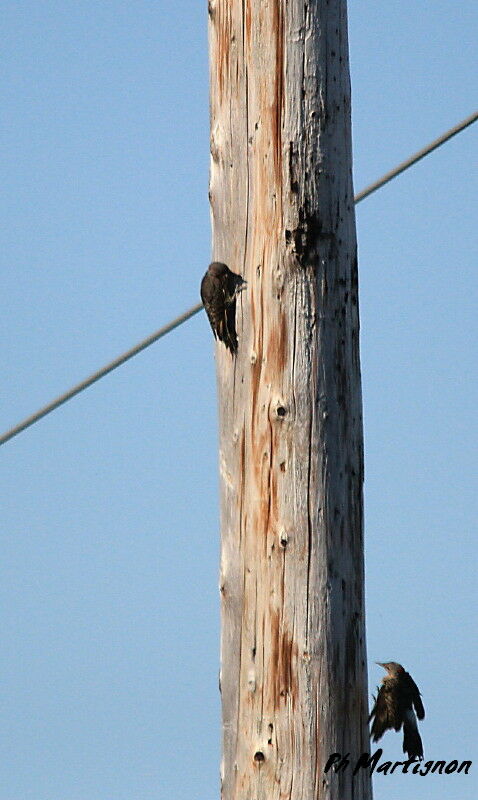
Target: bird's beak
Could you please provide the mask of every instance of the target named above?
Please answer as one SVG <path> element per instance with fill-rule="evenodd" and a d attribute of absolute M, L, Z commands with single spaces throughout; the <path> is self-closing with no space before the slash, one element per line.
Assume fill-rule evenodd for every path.
<path fill-rule="evenodd" d="M 246 281 L 243 279 L 241 279 L 241 281 L 236 287 L 236 294 L 238 294 L 247 288 L 247 281 Z"/>
<path fill-rule="evenodd" d="M 374 662 L 378 665 L 384 668 L 385 668 L 385 664 L 381 662 Z"/>

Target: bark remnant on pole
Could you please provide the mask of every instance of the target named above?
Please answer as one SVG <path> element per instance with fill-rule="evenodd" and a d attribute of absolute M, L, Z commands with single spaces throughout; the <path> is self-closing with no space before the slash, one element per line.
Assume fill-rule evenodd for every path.
<path fill-rule="evenodd" d="M 368 750 L 363 564 L 363 459 L 356 240 L 351 161 L 350 101 L 346 0 L 209 0 L 211 115 L 210 199 L 213 225 L 213 256 L 249 281 L 238 301 L 237 324 L 239 351 L 235 360 L 221 345 L 216 347 L 220 419 L 221 527 L 221 684 L 223 716 L 222 800 L 367 800 L 371 797 L 370 780 L 364 769 L 352 779 L 352 769 L 324 775 L 325 762 L 332 752 L 350 753 L 351 760 Z"/>

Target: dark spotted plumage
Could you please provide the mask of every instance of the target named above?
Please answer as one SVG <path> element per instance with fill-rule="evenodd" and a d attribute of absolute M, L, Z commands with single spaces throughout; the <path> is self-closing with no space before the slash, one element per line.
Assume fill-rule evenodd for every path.
<path fill-rule="evenodd" d="M 382 680 L 369 720 L 373 720 L 371 731 L 372 741 L 378 741 L 387 729 L 400 730 L 403 724 L 404 737 L 403 742 L 403 751 L 407 753 L 409 758 L 422 760 L 423 756 L 423 746 L 418 730 L 416 717 L 421 720 L 425 717 L 425 713 L 419 690 L 409 673 L 399 664 L 395 662 L 378 664 L 386 669 L 387 673 Z"/>
<path fill-rule="evenodd" d="M 233 355 L 237 352 L 238 344 L 235 321 L 236 311 L 236 296 L 245 286 L 245 281 L 238 275 L 234 273 L 224 264 L 220 262 L 212 262 L 204 276 L 201 283 L 201 297 L 215 337 L 222 341 Z"/>

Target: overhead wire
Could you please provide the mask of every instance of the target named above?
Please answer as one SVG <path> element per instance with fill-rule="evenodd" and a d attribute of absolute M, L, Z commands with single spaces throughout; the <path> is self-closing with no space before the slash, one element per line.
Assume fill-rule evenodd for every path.
<path fill-rule="evenodd" d="M 203 303 L 198 303 L 119 356 L 68 390 L 9 430 L 0 437 L 0 446 L 50 413 L 124 363 L 198 313 L 203 307 Z"/>
<path fill-rule="evenodd" d="M 8 441 L 86 389 L 188 320 L 197 314 L 203 307 L 202 303 L 198 303 L 125 352 L 75 385 L 7 431 L 0 438 L 0 447 Z M 478 111 L 469 116 L 389 171 L 376 181 L 367 186 L 354 197 L 355 204 L 359 203 L 390 181 L 399 175 L 476 121 L 478 117 Z"/>
<path fill-rule="evenodd" d="M 478 120 L 478 110 L 463 120 L 404 161 L 399 164 L 393 169 L 386 173 L 379 179 L 366 187 L 356 195 L 354 199 L 356 204 L 370 195 L 409 168 L 472 124 Z"/>

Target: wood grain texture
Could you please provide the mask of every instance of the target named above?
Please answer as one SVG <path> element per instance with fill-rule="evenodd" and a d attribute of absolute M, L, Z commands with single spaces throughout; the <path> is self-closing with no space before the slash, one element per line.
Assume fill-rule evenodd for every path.
<path fill-rule="evenodd" d="M 363 460 L 356 239 L 352 178 L 346 2 L 339 0 L 209 0 L 211 115 L 210 199 L 213 227 L 213 255 L 249 282 L 238 300 L 237 325 L 240 351 L 234 360 L 222 345 L 216 348 L 220 420 L 221 522 L 222 533 L 220 586 L 222 610 L 221 679 L 223 718 L 222 800 L 368 800 L 371 796 L 370 781 L 364 771 L 352 779 L 352 770 L 324 775 L 324 765 L 331 752 L 350 753 L 353 759 L 368 750 L 363 555 Z"/>

